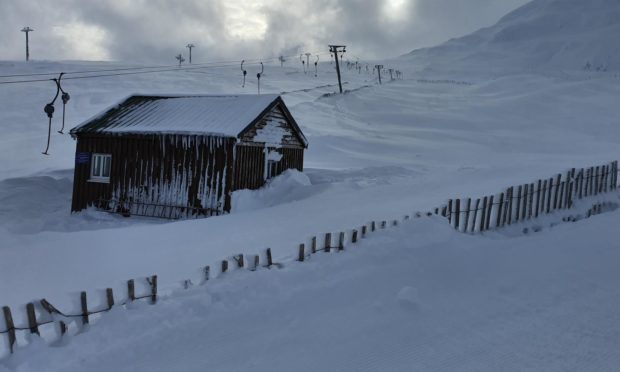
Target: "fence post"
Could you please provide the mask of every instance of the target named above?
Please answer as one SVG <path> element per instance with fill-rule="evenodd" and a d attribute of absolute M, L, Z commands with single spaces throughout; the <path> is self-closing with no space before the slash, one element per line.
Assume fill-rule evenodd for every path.
<path fill-rule="evenodd" d="M 480 198 L 477 198 L 475 205 L 474 211 L 472 224 L 471 228 L 471 232 L 474 233 L 475 231 L 477 219 L 477 215 L 480 204 Z"/>
<path fill-rule="evenodd" d="M 345 233 L 344 232 L 340 232 L 339 237 L 339 241 L 338 250 L 340 251 L 344 250 Z"/>
<path fill-rule="evenodd" d="M 367 233 L 367 226 L 365 225 L 361 227 L 361 238 L 365 238 L 365 237 Z"/>
<path fill-rule="evenodd" d="M 331 233 L 326 233 L 325 236 L 324 247 L 324 251 L 329 253 L 331 249 Z"/>
<path fill-rule="evenodd" d="M 260 264 L 260 257 L 258 254 L 254 256 L 254 267 L 253 269 L 254 271 L 258 269 Z"/>
<path fill-rule="evenodd" d="M 9 340 L 9 344 L 10 352 L 12 355 L 14 349 L 14 345 L 16 341 L 16 337 L 14 324 L 10 308 L 9 306 L 4 306 L 3 309 L 4 317 Z"/>
<path fill-rule="evenodd" d="M 590 195 L 590 191 L 589 193 L 591 182 L 591 170 L 589 167 L 586 171 L 586 175 L 584 193 L 584 197 L 586 197 Z"/>
<path fill-rule="evenodd" d="M 498 210 L 496 218 L 496 223 L 495 227 L 498 228 L 501 226 L 502 216 L 502 209 L 504 201 L 504 193 L 500 193 L 498 208 Z"/>
<path fill-rule="evenodd" d="M 547 192 L 547 202 L 546 213 L 549 214 L 551 210 L 552 193 L 553 187 L 553 178 L 550 178 L 549 180 Z"/>
<path fill-rule="evenodd" d="M 453 206 L 453 200 L 451 199 L 449 199 L 447 207 L 447 211 L 448 211 L 447 215 L 449 224 L 452 226 L 452 222 Z"/>
<path fill-rule="evenodd" d="M 158 288 L 157 281 L 157 275 L 153 275 L 148 282 L 150 284 L 151 288 L 151 300 L 152 304 L 155 304 L 157 300 L 157 292 Z"/>
<path fill-rule="evenodd" d="M 33 303 L 28 303 L 27 306 L 27 314 L 30 331 L 33 335 L 34 334 L 40 335 L 36 318 L 36 315 Z"/>
<path fill-rule="evenodd" d="M 558 174 L 556 178 L 555 191 L 554 195 L 553 210 L 556 210 L 558 207 L 558 202 L 559 192 L 561 180 L 561 174 Z"/>
<path fill-rule="evenodd" d="M 236 261 L 239 268 L 243 268 L 244 266 L 244 255 L 242 254 L 240 254 L 236 257 Z"/>
<path fill-rule="evenodd" d="M 226 260 L 222 260 L 221 265 L 221 272 L 222 274 L 226 272 L 228 269 L 228 261 Z"/>
<path fill-rule="evenodd" d="M 111 288 L 107 288 L 106 291 L 106 297 L 108 308 L 108 310 L 112 309 L 113 305 L 114 307 L 114 302 L 113 289 Z"/>
<path fill-rule="evenodd" d="M 491 217 L 493 210 L 494 195 L 491 195 L 489 198 L 488 209 L 487 215 L 486 217 L 487 219 L 486 224 L 486 228 L 484 229 L 488 230 L 490 229 L 490 225 Z"/>
<path fill-rule="evenodd" d="M 570 199 L 570 195 L 569 193 L 571 189 L 570 185 L 572 181 L 571 180 L 571 171 L 568 171 L 566 175 L 565 189 L 565 193 L 564 208 L 567 209 L 571 206 L 569 206 Z"/>
<path fill-rule="evenodd" d="M 545 207 L 547 190 L 548 184 L 547 185 L 547 180 L 544 180 L 542 186 L 540 212 L 542 214 L 546 213 L 545 212 Z"/>
<path fill-rule="evenodd" d="M 204 269 L 203 274 L 204 272 L 204 280 L 206 283 L 209 279 L 210 273 L 210 266 L 205 266 Z"/>
<path fill-rule="evenodd" d="M 507 215 L 507 219 L 505 219 L 505 224 L 511 225 L 513 216 L 513 205 L 514 191 L 514 187 L 511 186 L 508 190 L 508 198 Z"/>
<path fill-rule="evenodd" d="M 572 167 L 571 172 L 570 192 L 569 204 L 572 207 L 577 192 L 576 173 L 576 169 Z"/>
<path fill-rule="evenodd" d="M 85 325 L 89 323 L 89 316 L 87 302 L 87 295 L 85 291 L 82 291 L 80 295 L 81 308 L 82 312 L 82 324 Z"/>
<path fill-rule="evenodd" d="M 558 209 L 563 209 L 564 207 L 564 201 L 565 197 L 564 195 L 565 191 L 566 181 L 561 181 L 560 184 L 560 192 L 558 204 Z"/>
<path fill-rule="evenodd" d="M 524 191 L 523 198 L 523 202 L 522 211 L 521 220 L 525 220 L 527 215 L 528 198 L 529 192 L 529 185 L 525 184 L 523 189 Z"/>
<path fill-rule="evenodd" d="M 608 166 L 607 164 L 607 168 L 605 184 L 605 192 L 608 192 L 612 190 L 611 185 L 612 176 L 613 172 L 613 164 L 609 164 Z"/>
<path fill-rule="evenodd" d="M 609 176 L 610 167 L 609 165 L 605 165 L 604 168 L 604 172 L 603 187 L 603 191 L 605 194 L 608 190 L 608 182 L 610 177 Z"/>
<path fill-rule="evenodd" d="M 467 232 L 469 223 L 471 206 L 471 198 L 468 198 L 466 204 L 466 208 L 465 215 L 463 232 Z"/>
<path fill-rule="evenodd" d="M 534 192 L 534 183 L 531 183 L 529 189 L 528 209 L 528 219 L 531 219 L 532 217 L 533 208 Z"/>
<path fill-rule="evenodd" d="M 387 220 L 386 222 L 385 220 L 381 222 L 381 229 L 385 229 L 387 226 Z"/>
<path fill-rule="evenodd" d="M 483 199 L 483 201 L 481 213 L 480 225 L 479 232 L 481 232 L 485 231 L 486 212 L 487 206 L 487 201 L 489 199 L 485 196 Z"/>
<path fill-rule="evenodd" d="M 540 209 L 540 205 L 541 197 L 540 193 L 541 193 L 542 180 L 539 179 L 537 182 L 536 202 L 535 218 L 538 218 Z"/>
<path fill-rule="evenodd" d="M 594 185 L 595 185 L 594 191 L 594 195 L 598 195 L 599 191 L 599 176 L 600 178 L 599 170 L 599 166 L 596 166 L 595 171 Z"/>
<path fill-rule="evenodd" d="M 518 187 L 518 191 L 516 207 L 516 215 L 515 220 L 517 223 L 520 219 L 521 209 L 522 189 L 522 185 L 519 185 Z"/>
<path fill-rule="evenodd" d="M 456 199 L 455 206 L 454 228 L 458 231 L 459 231 L 460 217 L 460 207 L 461 199 Z"/>
<path fill-rule="evenodd" d="M 270 267 L 273 265 L 273 262 L 271 248 L 267 248 L 266 252 L 267 258 L 267 266 Z"/>
<path fill-rule="evenodd" d="M 353 230 L 352 233 L 351 242 L 353 243 L 357 243 L 358 237 L 358 232 L 357 230 Z"/>
<path fill-rule="evenodd" d="M 298 259 L 300 262 L 304 262 L 305 258 L 305 246 L 303 243 L 299 245 L 299 248 Z"/>
<path fill-rule="evenodd" d="M 127 281 L 128 294 L 128 298 L 131 302 L 135 301 L 135 284 L 133 279 L 131 279 Z"/>
<path fill-rule="evenodd" d="M 376 226 L 375 221 L 372 221 L 371 224 L 371 232 L 374 232 L 376 230 Z"/>

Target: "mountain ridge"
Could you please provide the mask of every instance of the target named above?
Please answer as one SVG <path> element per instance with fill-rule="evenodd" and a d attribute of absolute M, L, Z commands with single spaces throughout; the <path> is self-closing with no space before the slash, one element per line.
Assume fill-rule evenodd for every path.
<path fill-rule="evenodd" d="M 620 71 L 620 52 L 615 35 L 620 34 L 620 2 L 616 0 L 535 0 L 503 16 L 495 25 L 481 29 L 463 37 L 452 39 L 435 47 L 415 50 L 398 58 L 412 61 L 426 69 L 482 69 L 491 71 L 504 70 L 560 69 L 575 70 Z"/>

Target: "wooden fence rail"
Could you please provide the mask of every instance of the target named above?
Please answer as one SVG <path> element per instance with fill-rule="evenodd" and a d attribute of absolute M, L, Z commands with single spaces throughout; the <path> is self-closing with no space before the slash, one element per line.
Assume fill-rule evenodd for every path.
<path fill-rule="evenodd" d="M 534 218 L 560 210 L 571 208 L 577 200 L 614 191 L 618 189 L 618 160 L 606 165 L 580 169 L 572 169 L 563 174 L 558 174 L 547 179 L 540 179 L 532 183 L 509 187 L 498 194 L 476 198 L 474 203 L 473 198 L 459 199 L 450 199 L 442 209 L 442 214 L 456 230 L 463 232 L 483 232 L 491 229 L 495 229 Z"/>

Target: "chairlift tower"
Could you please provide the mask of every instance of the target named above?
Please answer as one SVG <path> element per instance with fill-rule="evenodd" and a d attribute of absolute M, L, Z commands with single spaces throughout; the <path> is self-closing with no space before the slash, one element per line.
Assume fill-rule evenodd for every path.
<path fill-rule="evenodd" d="M 196 47 L 195 46 L 194 44 L 190 43 L 185 46 L 189 49 L 189 64 L 192 64 L 192 48 Z"/>
<path fill-rule="evenodd" d="M 29 61 L 29 32 L 35 31 L 32 29 L 28 26 L 27 26 L 20 30 L 26 34 L 26 61 Z"/>
<path fill-rule="evenodd" d="M 179 61 L 179 66 L 180 68 L 182 64 L 185 60 L 183 56 L 181 55 L 183 54 L 178 54 L 178 55 L 174 57 Z"/>
<path fill-rule="evenodd" d="M 382 84 L 381 77 L 381 70 L 385 67 L 382 65 L 375 65 L 375 67 L 378 73 L 378 78 L 380 86 Z"/>
<path fill-rule="evenodd" d="M 343 93 L 342 86 L 340 69 L 339 64 L 338 53 L 341 53 L 341 57 L 346 51 L 346 46 L 342 45 L 329 45 L 330 51 L 330 53 L 333 53 L 335 60 L 338 80 L 340 93 L 342 94 Z"/>

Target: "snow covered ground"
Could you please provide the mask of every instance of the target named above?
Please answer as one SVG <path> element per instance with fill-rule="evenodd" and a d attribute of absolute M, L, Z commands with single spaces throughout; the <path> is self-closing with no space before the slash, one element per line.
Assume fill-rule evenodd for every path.
<path fill-rule="evenodd" d="M 600 215 L 576 224 L 558 226 L 541 233 L 514 238 L 495 233 L 483 237 L 459 234 L 437 219 L 412 220 L 396 228 L 375 232 L 359 244 L 347 246 L 344 252 L 318 253 L 305 263 L 286 262 L 283 269 L 238 270 L 162 299 L 156 306 L 142 304 L 129 310 L 119 309 L 105 315 L 86 332 L 69 338 L 63 346 L 51 349 L 40 342 L 20 350 L 3 364 L 6 371 L 168 371 L 173 370 L 248 371 L 615 371 L 620 361 L 617 345 L 620 334 L 620 291 L 617 266 L 620 250 L 609 239 L 609 232 L 616 229 L 618 212 Z"/>
<path fill-rule="evenodd" d="M 164 294 L 179 288 L 181 280 L 198 277 L 200 268 L 239 253 L 256 254 L 271 246 L 277 260 L 290 261 L 298 244 L 315 235 L 434 208 L 450 197 L 485 195 L 514 184 L 532 181 L 569 168 L 595 165 L 618 159 L 620 78 L 615 71 L 593 71 L 508 65 L 505 69 L 485 69 L 453 48 L 449 53 L 462 63 L 446 66 L 439 59 L 449 44 L 382 64 L 402 69 L 406 79 L 378 85 L 374 76 L 344 70 L 348 94 L 336 95 L 334 67 L 323 63 L 318 78 L 303 74 L 300 66 L 266 65 L 261 92 L 291 92 L 282 96 L 310 142 L 304 174 L 288 173 L 261 191 L 236 193 L 233 214 L 215 218 L 175 222 L 111 215 L 95 210 L 69 215 L 75 142 L 67 136 L 54 133 L 49 157 L 42 156 L 48 124 L 42 108 L 56 93 L 52 82 L 0 86 L 0 305 L 11 305 L 18 324 L 25 324 L 23 304 L 44 297 L 65 310 L 73 305 L 77 291 L 86 290 L 96 299 L 101 288 L 114 287 L 119 294 L 127 279 L 157 274 Z M 476 237 L 454 233 L 439 219 L 420 221 L 372 237 L 349 254 L 315 257 L 310 264 L 287 264 L 283 271 L 236 272 L 205 287 L 174 295 L 157 305 L 105 315 L 90 331 L 76 336 L 60 349 L 31 344 L 2 364 L 7 369 L 36 370 L 169 370 L 173 362 L 185 361 L 184 369 L 249 370 L 455 370 L 611 370 L 620 362 L 614 347 L 620 340 L 620 322 L 613 308 L 618 306 L 617 233 L 618 211 L 520 238 L 518 230 Z M 239 67 L 66 81 L 63 87 L 71 93 L 67 127 L 72 127 L 131 93 L 251 93 L 257 88 L 251 78 L 243 90 Z M 0 75 L 124 67 L 118 63 L 69 62 L 0 62 Z M 59 129 L 59 104 L 53 128 Z M 483 45 L 476 56 L 495 47 Z M 511 25 L 523 24 L 512 14 Z M 556 4 L 551 0 L 540 0 L 536 3 Z"/>

